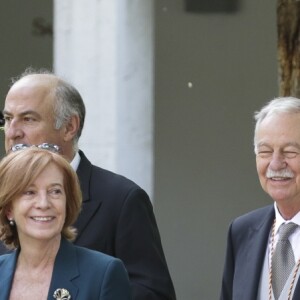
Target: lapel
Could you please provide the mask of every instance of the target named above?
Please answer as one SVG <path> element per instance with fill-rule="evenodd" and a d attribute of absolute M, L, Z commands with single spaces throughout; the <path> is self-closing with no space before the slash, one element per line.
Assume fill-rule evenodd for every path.
<path fill-rule="evenodd" d="M 48 296 L 48 300 L 54 300 L 53 293 L 58 289 L 66 289 L 69 293 L 71 295 L 71 299 L 73 300 L 77 299 L 78 288 L 72 281 L 76 278 L 80 276 L 77 259 L 75 246 L 63 238 L 62 237 L 60 247 L 55 260 L 53 272 Z"/>
<path fill-rule="evenodd" d="M 263 211 L 263 215 L 259 214 L 253 221 L 251 226 L 244 232 L 247 242 L 244 244 L 243 249 L 244 254 L 240 259 L 245 261 L 239 264 L 242 268 L 241 273 L 240 285 L 239 289 L 241 294 L 241 299 L 248 299 L 250 300 L 257 299 L 257 295 L 258 291 L 263 264 L 268 243 L 269 235 L 274 220 L 275 214 L 273 205 L 271 205 L 266 208 L 267 211 Z"/>
<path fill-rule="evenodd" d="M 76 240 L 79 238 L 82 232 L 89 222 L 95 212 L 101 203 L 102 201 L 100 197 L 98 192 L 97 197 L 92 197 L 91 192 L 92 192 L 91 188 L 92 182 L 92 172 L 93 166 L 89 160 L 86 157 L 82 151 L 79 152 L 81 158 L 80 163 L 77 170 L 77 174 L 79 179 L 83 198 L 82 209 L 74 225 L 78 229 L 78 234 Z"/>
<path fill-rule="evenodd" d="M 17 259 L 19 252 L 20 251 L 13 251 L 12 253 L 7 255 L 3 255 L 0 260 L 1 279 L 0 282 L 0 300 L 5 300 L 9 299 L 9 296 L 14 275 L 16 266 Z"/>

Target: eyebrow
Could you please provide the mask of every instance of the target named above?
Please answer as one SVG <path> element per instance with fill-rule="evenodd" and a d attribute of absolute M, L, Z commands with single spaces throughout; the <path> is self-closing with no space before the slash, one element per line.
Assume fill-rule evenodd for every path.
<path fill-rule="evenodd" d="M 56 186 L 64 188 L 64 184 L 63 183 L 53 182 L 54 183 L 50 183 L 48 186 L 48 188 L 49 188 L 58 187 Z M 35 187 L 36 187 L 36 184 L 33 182 L 26 187 L 26 188 Z"/>
<path fill-rule="evenodd" d="M 19 115 L 21 116 L 32 115 L 37 117 L 40 118 L 40 114 L 35 111 L 31 110 L 26 110 L 28 111 L 21 112 Z M 3 115 L 13 115 L 13 114 L 6 110 L 3 110 Z"/>
<path fill-rule="evenodd" d="M 62 183 L 61 183 L 56 182 L 52 183 L 48 186 L 50 187 L 54 187 L 59 186 L 60 187 L 64 187 L 64 184 Z"/>

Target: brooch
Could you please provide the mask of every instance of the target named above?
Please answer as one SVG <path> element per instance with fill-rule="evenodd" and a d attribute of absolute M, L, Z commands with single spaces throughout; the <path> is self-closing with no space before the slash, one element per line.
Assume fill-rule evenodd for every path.
<path fill-rule="evenodd" d="M 63 288 L 58 288 L 60 289 L 56 289 L 53 295 L 54 298 L 58 300 L 69 300 L 71 299 L 71 295 L 70 295 L 69 291 Z"/>

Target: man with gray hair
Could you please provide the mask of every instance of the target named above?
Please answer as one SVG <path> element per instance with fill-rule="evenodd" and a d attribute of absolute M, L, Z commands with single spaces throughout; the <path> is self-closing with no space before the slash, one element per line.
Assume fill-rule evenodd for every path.
<path fill-rule="evenodd" d="M 255 121 L 254 146 L 258 176 L 263 189 L 275 202 L 266 207 L 255 210 L 237 218 L 231 223 L 228 233 L 227 247 L 220 300 L 233 300 L 300 299 L 300 282 L 299 278 L 300 268 L 300 128 L 300 99 L 292 97 L 281 97 L 271 101 L 259 111 L 255 113 Z"/>
<path fill-rule="evenodd" d="M 158 229 L 150 200 L 146 192 L 133 182 L 126 178 L 91 164 L 82 151 L 78 149 L 78 142 L 84 125 L 85 115 L 85 107 L 79 92 L 70 84 L 47 71 L 26 70 L 12 85 L 6 97 L 3 113 L 5 122 L 5 148 L 8 153 L 12 149 L 22 149 L 26 145 L 41 145 L 54 149 L 58 146 L 60 152 L 71 164 L 77 172 L 79 178 L 83 196 L 83 203 L 82 210 L 75 224 L 78 233 L 75 244 L 105 253 L 117 257 L 122 260 L 128 272 L 134 300 L 146 300 L 175 299 L 175 292 L 165 259 Z M 29 221 L 31 216 L 27 216 Z"/>

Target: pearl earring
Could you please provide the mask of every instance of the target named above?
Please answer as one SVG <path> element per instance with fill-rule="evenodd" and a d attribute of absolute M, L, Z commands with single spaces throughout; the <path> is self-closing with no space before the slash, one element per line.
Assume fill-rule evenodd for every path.
<path fill-rule="evenodd" d="M 14 226 L 15 224 L 14 220 L 11 219 L 9 222 L 10 226 Z"/>

